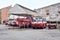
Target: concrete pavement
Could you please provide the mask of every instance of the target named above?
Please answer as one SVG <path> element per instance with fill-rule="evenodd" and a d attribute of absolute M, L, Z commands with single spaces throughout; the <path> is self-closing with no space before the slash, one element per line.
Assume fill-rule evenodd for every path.
<path fill-rule="evenodd" d="M 60 30 L 58 29 L 19 29 L 15 30 L 7 29 L 9 28 L 5 25 L 0 25 L 0 30 L 1 28 L 0 33 L 0 40 L 60 40 Z"/>

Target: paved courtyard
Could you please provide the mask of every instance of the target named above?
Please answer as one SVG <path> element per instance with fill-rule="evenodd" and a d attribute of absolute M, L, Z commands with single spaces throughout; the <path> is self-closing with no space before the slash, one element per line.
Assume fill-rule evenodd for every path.
<path fill-rule="evenodd" d="M 8 29 L 9 27 L 5 25 L 0 25 L 0 40 L 60 40 L 60 30 L 58 29 L 46 29 L 48 28 L 44 29 Z"/>

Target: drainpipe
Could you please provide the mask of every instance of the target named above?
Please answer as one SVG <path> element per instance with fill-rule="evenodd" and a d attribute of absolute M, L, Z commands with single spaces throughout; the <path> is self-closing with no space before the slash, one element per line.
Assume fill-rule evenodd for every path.
<path fill-rule="evenodd" d="M 58 20 L 59 22 L 58 18 L 58 14 L 56 14 L 57 18 L 57 23 L 56 21 L 57 25 L 57 28 L 59 28 L 58 25 Z"/>
<path fill-rule="evenodd" d="M 1 23 L 1 8 L 0 10 L 0 25 Z"/>

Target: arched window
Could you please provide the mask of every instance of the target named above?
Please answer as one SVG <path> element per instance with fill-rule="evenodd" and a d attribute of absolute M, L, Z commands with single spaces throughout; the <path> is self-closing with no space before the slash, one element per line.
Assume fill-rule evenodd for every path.
<path fill-rule="evenodd" d="M 60 6 L 58 6 L 58 12 L 60 15 Z"/>
<path fill-rule="evenodd" d="M 46 13 L 46 15 L 49 15 L 49 13 Z"/>
<path fill-rule="evenodd" d="M 60 11 L 57 12 L 60 14 Z"/>
<path fill-rule="evenodd" d="M 49 16 L 49 11 L 51 10 L 47 9 L 45 11 L 47 16 L 48 14 Z"/>

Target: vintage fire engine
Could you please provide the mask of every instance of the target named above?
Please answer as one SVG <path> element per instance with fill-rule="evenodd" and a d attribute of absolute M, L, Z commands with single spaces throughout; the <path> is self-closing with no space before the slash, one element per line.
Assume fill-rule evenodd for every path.
<path fill-rule="evenodd" d="M 34 29 L 37 28 L 46 28 L 46 20 L 42 18 L 37 17 L 33 17 L 33 20 L 31 24 L 32 24 L 32 28 Z"/>
<path fill-rule="evenodd" d="M 18 24 L 17 24 L 20 28 L 25 27 L 23 28 L 27 28 L 31 27 L 32 18 L 30 17 L 19 17 L 16 19 Z"/>

